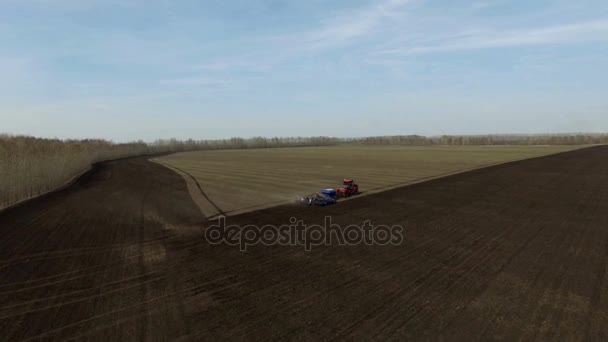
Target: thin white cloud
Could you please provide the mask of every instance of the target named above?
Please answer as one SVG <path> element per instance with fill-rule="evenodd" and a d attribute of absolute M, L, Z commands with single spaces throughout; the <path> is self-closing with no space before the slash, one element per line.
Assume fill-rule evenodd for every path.
<path fill-rule="evenodd" d="M 463 50 L 473 50 L 508 47 L 554 44 L 562 44 L 608 40 L 608 18 L 600 20 L 548 27 L 511 30 L 472 30 L 437 39 L 429 37 L 427 43 L 417 42 L 413 44 L 403 43 L 399 46 L 382 50 L 380 54 L 397 55 L 410 55 Z"/>
<path fill-rule="evenodd" d="M 488 9 L 496 6 L 503 3 L 501 2 L 503 1 L 489 0 L 479 0 L 481 1 L 476 1 L 470 4 L 469 8 L 474 11 L 480 11 Z"/>
<path fill-rule="evenodd" d="M 0 5 L 13 5 L 15 4 L 29 6 L 44 6 L 57 9 L 76 9 L 91 8 L 98 5 L 127 6 L 138 5 L 142 5 L 146 3 L 146 0 L 0 0 Z"/>
<path fill-rule="evenodd" d="M 270 63 L 263 61 L 257 61 L 254 56 L 251 56 L 247 58 L 230 58 L 220 59 L 204 63 L 188 66 L 187 69 L 194 70 L 200 70 L 216 72 L 235 70 L 268 71 L 271 67 Z"/>
<path fill-rule="evenodd" d="M 261 72 L 272 70 L 277 64 L 300 57 L 302 51 L 317 51 L 323 49 L 329 49 L 342 46 L 348 43 L 354 43 L 356 40 L 382 30 L 382 26 L 392 19 L 396 20 L 402 17 L 404 9 L 407 5 L 424 0 L 386 0 L 374 2 L 370 5 L 360 8 L 340 11 L 328 16 L 321 20 L 320 27 L 311 30 L 276 36 L 260 40 L 266 43 L 263 48 L 263 52 L 250 53 L 244 57 L 233 58 L 229 57 L 208 62 L 191 65 L 187 69 L 196 70 L 203 70 L 209 72 L 222 72 L 238 70 L 245 70 Z"/>
<path fill-rule="evenodd" d="M 399 15 L 404 6 L 405 6 L 417 0 L 386 0 L 363 8 L 337 13 L 323 21 L 320 28 L 312 31 L 306 32 L 298 37 L 287 37 L 301 43 L 303 47 L 308 49 L 327 48 L 335 47 L 365 36 L 373 32 L 388 19 L 393 18 Z"/>
<path fill-rule="evenodd" d="M 230 83 L 227 79 L 222 79 L 203 77 L 198 77 L 188 77 L 172 79 L 162 80 L 159 83 L 166 86 L 183 86 L 206 87 L 221 87 L 226 85 Z"/>

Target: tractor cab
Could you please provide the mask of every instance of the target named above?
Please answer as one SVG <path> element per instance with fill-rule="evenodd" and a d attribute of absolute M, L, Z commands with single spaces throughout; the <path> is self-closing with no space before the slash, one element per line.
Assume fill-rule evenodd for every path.
<path fill-rule="evenodd" d="M 342 197 L 349 197 L 352 195 L 358 194 L 359 192 L 359 188 L 357 184 L 355 183 L 353 179 L 344 179 L 342 188 L 338 189 L 337 190 L 338 195 Z"/>
<path fill-rule="evenodd" d="M 343 188 L 346 189 L 350 190 L 352 189 L 354 184 L 354 180 L 352 179 L 344 179 L 343 182 Z"/>

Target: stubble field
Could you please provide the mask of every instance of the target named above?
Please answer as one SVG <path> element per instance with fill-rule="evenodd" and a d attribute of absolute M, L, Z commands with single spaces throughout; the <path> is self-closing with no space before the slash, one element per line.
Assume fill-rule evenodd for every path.
<path fill-rule="evenodd" d="M 324 188 L 339 187 L 343 178 L 354 178 L 359 184 L 363 195 L 374 193 L 436 177 L 489 165 L 540 156 L 575 149 L 571 146 L 428 146 L 421 147 L 405 146 L 347 146 L 292 148 L 185 152 L 153 159 L 181 174 L 189 184 L 190 192 L 206 217 L 212 217 L 219 214 L 232 215 L 282 204 L 296 199 L 300 196 L 316 192 Z"/>

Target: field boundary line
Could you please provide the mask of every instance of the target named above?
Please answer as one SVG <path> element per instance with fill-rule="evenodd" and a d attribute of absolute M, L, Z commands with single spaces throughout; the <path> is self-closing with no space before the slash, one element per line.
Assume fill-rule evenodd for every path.
<path fill-rule="evenodd" d="M 409 181 L 372 189 L 360 192 L 358 195 L 339 199 L 338 203 L 344 202 L 380 193 L 387 191 L 409 186 L 433 180 L 451 176 L 499 165 L 506 164 L 523 160 L 534 159 L 532 158 L 521 159 L 503 162 L 498 162 L 474 167 L 431 176 L 424 177 Z M 212 220 L 216 219 L 220 216 L 236 216 L 260 210 L 270 209 L 278 206 L 292 204 L 293 200 L 283 200 L 279 201 L 271 202 L 224 212 L 208 217 L 208 220 Z M 565 152 L 557 152 L 561 154 Z M 188 176 L 192 177 L 189 173 Z"/>
<path fill-rule="evenodd" d="M 358 195 L 342 199 L 340 202 L 351 200 L 396 189 L 410 186 L 426 182 L 461 174 L 498 166 L 512 164 L 537 159 L 573 152 L 588 148 L 591 148 L 603 145 L 587 145 L 579 147 L 570 150 L 553 153 L 532 157 L 511 160 L 492 163 L 473 167 L 425 177 L 409 181 L 387 186 L 374 188 L 369 190 L 363 191 Z"/>
<path fill-rule="evenodd" d="M 339 200 L 337 204 L 344 202 L 388 191 L 411 186 L 457 175 L 495 167 L 519 163 L 531 160 L 545 158 L 558 155 L 576 152 L 584 149 L 605 146 L 602 144 L 596 144 L 594 145 L 588 145 L 578 146 L 572 149 L 543 155 L 492 163 L 469 168 L 417 179 L 388 186 L 375 188 L 361 192 L 360 194 Z M 277 202 L 277 205 L 262 204 L 258 206 L 253 206 L 249 208 L 237 209 L 226 213 L 230 216 L 237 216 L 260 210 L 270 209 L 278 206 L 291 204 L 293 202 L 285 200 L 282 204 Z M 219 215 L 217 215 L 211 218 L 215 218 Z"/>
<path fill-rule="evenodd" d="M 387 186 L 378 187 L 363 191 L 358 195 L 346 198 L 340 199 L 338 203 L 344 202 L 388 191 L 410 186 L 443 178 L 493 167 L 515 163 L 567 153 L 598 146 L 602 146 L 602 144 L 594 145 L 580 145 L 568 150 L 530 157 L 526 157 L 486 164 L 440 174 L 420 178 Z M 205 215 L 209 221 L 216 219 L 220 216 L 237 216 L 256 211 L 270 209 L 279 206 L 292 204 L 293 200 L 285 200 L 270 202 L 232 210 L 226 212 L 222 211 L 209 199 L 208 199 L 213 206 L 218 210 L 218 214 L 209 216 Z M 201 192 L 200 185 L 192 175 L 174 166 L 164 163 L 159 160 L 150 160 L 168 167 L 179 170 L 195 181 Z M 208 197 L 203 193 L 206 198 Z"/>
<path fill-rule="evenodd" d="M 156 163 L 165 167 L 179 174 L 182 178 L 186 178 L 186 182 L 188 183 L 188 178 L 192 180 L 198 189 L 200 193 L 204 198 L 219 214 L 213 215 L 209 215 L 205 212 L 203 207 L 192 193 L 193 192 L 189 191 L 192 198 L 195 203 L 198 206 L 202 213 L 206 218 L 213 217 L 221 215 L 226 215 L 226 213 L 206 194 L 201 185 L 195 177 L 186 171 L 180 168 L 160 161 L 155 159 L 148 159 L 152 162 Z"/>
<path fill-rule="evenodd" d="M 409 181 L 386 186 L 382 187 L 373 188 L 362 192 L 358 195 L 352 196 L 341 200 L 342 202 L 383 192 L 396 189 L 430 181 L 451 176 L 469 172 L 477 170 L 510 163 L 517 161 L 524 160 L 528 159 L 521 159 L 519 160 L 509 161 L 503 162 L 499 162 L 482 165 L 470 168 L 453 171 L 436 175 L 428 176 L 416 179 Z"/>

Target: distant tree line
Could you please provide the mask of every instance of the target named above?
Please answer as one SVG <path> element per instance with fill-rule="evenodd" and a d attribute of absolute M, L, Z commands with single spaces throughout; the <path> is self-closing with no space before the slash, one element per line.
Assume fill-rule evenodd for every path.
<path fill-rule="evenodd" d="M 465 146 L 472 145 L 476 146 L 491 145 L 581 145 L 608 144 L 608 134 L 593 134 L 578 133 L 572 134 L 502 135 L 447 135 L 427 137 L 418 135 L 384 136 L 355 138 L 317 137 L 283 137 L 267 138 L 263 137 L 243 138 L 234 138 L 218 140 L 196 140 L 160 139 L 148 145 L 151 151 L 180 151 L 203 150 L 236 149 L 289 147 L 324 146 L 347 144 L 420 146 L 431 145 Z"/>
<path fill-rule="evenodd" d="M 273 148 L 286 147 L 327 146 L 345 143 L 346 139 L 318 136 L 320 137 L 279 137 L 267 138 L 263 137 L 243 138 L 234 137 L 229 139 L 211 140 L 186 140 L 170 139 L 166 140 L 162 139 L 157 140 L 149 145 L 150 150 L 159 152 L 168 151 L 216 150 L 227 149 Z"/>
<path fill-rule="evenodd" d="M 25 199 L 39 195 L 59 187 L 72 178 L 87 170 L 92 164 L 100 161 L 147 154 L 201 150 L 313 146 L 326 146 L 341 143 L 341 139 L 325 137 L 264 138 L 256 137 L 247 139 L 237 138 L 218 140 L 179 140 L 175 139 L 161 140 L 148 144 L 141 141 L 132 143 L 118 144 L 103 140 L 88 139 L 84 140 L 70 140 L 46 139 L 23 136 L 0 135 L 0 209 L 4 208 Z"/>
<path fill-rule="evenodd" d="M 448 135 L 433 137 L 428 137 L 416 135 L 400 136 L 388 136 L 370 137 L 355 139 L 355 142 L 370 145 L 409 145 L 413 146 L 436 145 L 461 146 L 474 145 L 478 146 L 489 145 L 579 145 L 608 144 L 608 134 L 551 134 L 529 135 Z"/>
<path fill-rule="evenodd" d="M 101 140 L 73 140 L 41 139 L 31 137 L 0 135 L 0 209 L 26 198 L 32 197 L 59 187 L 71 178 L 86 170 L 91 164 L 102 160 L 111 159 L 147 153 L 149 147 L 143 143 L 115 144 Z"/>
<path fill-rule="evenodd" d="M 460 146 L 465 145 L 567 145 L 608 144 L 608 134 L 556 134 L 554 135 L 497 135 L 428 137 L 415 135 L 403 136 L 389 136 L 358 138 L 313 137 L 237 138 L 215 140 L 179 140 L 175 139 L 159 140 L 152 143 L 137 142 L 118 144 L 109 141 L 92 139 L 78 140 L 45 139 L 21 136 L 0 135 L 0 209 L 25 199 L 53 190 L 89 168 L 95 162 L 123 157 L 158 153 L 203 150 L 327 146 L 346 144 L 383 145 L 409 145 L 413 146 L 440 145 Z"/>

